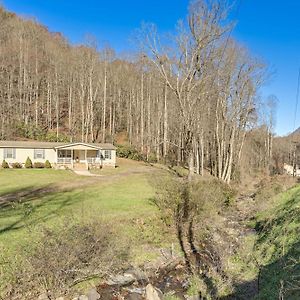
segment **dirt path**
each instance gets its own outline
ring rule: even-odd
[[[93,174],[88,170],[73,170],[74,173],[80,176],[96,177],[101,177],[104,175],[97,174]]]

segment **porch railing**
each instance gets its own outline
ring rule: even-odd
[[[60,164],[71,164],[72,162],[72,158],[70,157],[58,157],[57,159],[57,163]]]
[[[87,163],[92,164],[93,164],[99,163],[100,165],[101,161],[99,158],[95,157],[87,157]]]

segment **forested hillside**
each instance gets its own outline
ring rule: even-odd
[[[154,24],[144,24],[133,33],[137,47],[125,56],[89,37],[85,44],[73,45],[61,34],[50,30],[32,19],[20,17],[0,7],[0,140],[19,140],[107,142],[117,145],[117,168],[102,167],[83,171],[32,168],[30,157],[25,169],[9,168],[5,159],[0,173],[0,299],[164,299],[299,299],[299,206],[300,192],[297,177],[282,174],[284,162],[296,166],[296,145],[300,140],[299,130],[286,137],[275,137],[277,97],[271,95],[263,100],[260,89],[270,77],[268,67],[233,38],[234,21],[229,7],[222,0],[196,0],[191,2],[187,17],[178,23],[172,34],[162,35]]]
[[[190,169],[202,175],[205,169],[213,175],[227,182],[239,175],[239,167],[247,134],[253,129],[259,132],[259,141],[251,142],[251,134],[249,144],[254,146],[245,153],[246,164],[257,168],[268,167],[272,149],[272,107],[268,106],[262,119],[260,101],[257,97],[257,91],[265,79],[266,71],[264,64],[250,55],[246,49],[231,38],[230,33],[233,25],[226,21],[226,8],[220,4],[206,5],[201,1],[196,0],[186,21],[179,24],[176,35],[170,40],[157,36],[155,25],[144,25],[136,34],[138,49],[127,59],[117,57],[113,49],[96,47],[97,43],[91,39],[86,45],[71,45],[60,33],[53,33],[33,20],[23,19],[0,8],[0,108],[1,112],[0,139],[25,138],[56,141],[63,140],[94,142],[118,142],[118,136],[140,151],[147,159],[166,160],[174,164],[187,164]],[[260,159],[256,160],[254,155],[259,155]]]

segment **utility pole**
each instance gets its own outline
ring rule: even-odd
[[[293,145],[294,143],[293,148],[293,177],[297,176],[297,157],[296,153],[297,147],[297,142],[293,141]]]

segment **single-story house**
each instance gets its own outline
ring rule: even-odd
[[[295,170],[293,165],[291,165],[284,163],[284,168],[283,166],[285,174],[289,175],[293,175],[299,177],[300,175],[300,165],[295,165]]]
[[[44,163],[47,159],[51,164],[55,168],[87,169],[107,166],[116,167],[116,148],[113,144],[105,143],[101,144],[97,143],[89,143],[77,142],[73,143],[57,142],[24,141],[4,141],[0,141],[0,164],[4,159],[8,164],[17,163],[25,164],[27,157],[31,159],[33,163],[38,162]]]

